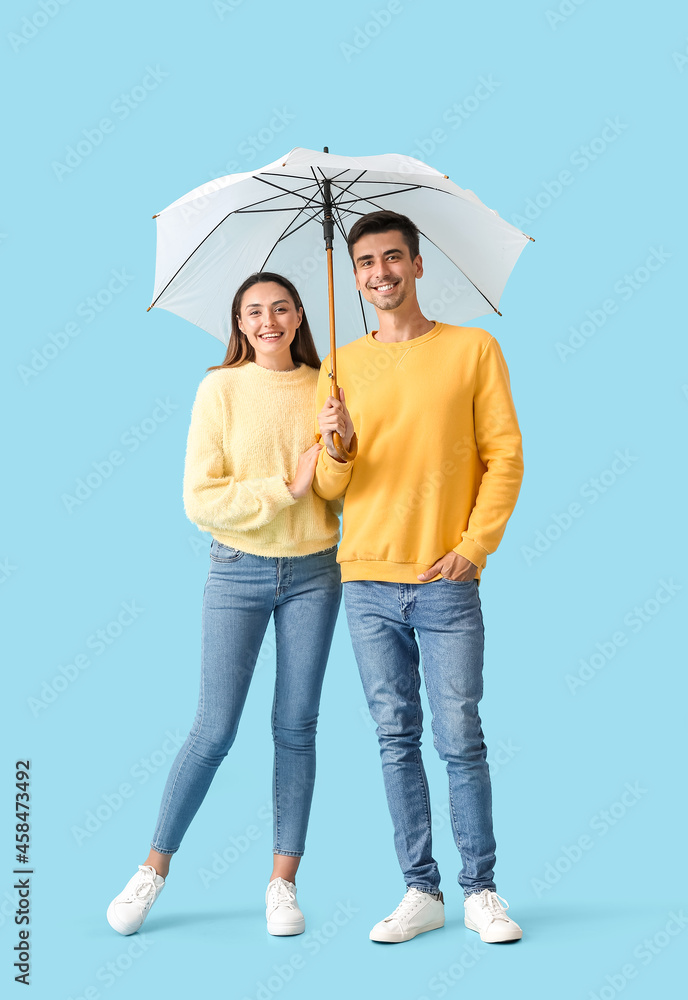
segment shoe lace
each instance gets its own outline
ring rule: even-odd
[[[269,904],[273,907],[277,907],[281,905],[285,905],[294,909],[295,901],[295,892],[291,890],[283,879],[279,878],[270,886]]]
[[[423,902],[427,894],[413,887],[408,889],[403,898],[396,908],[387,919],[392,919],[396,917],[402,916],[415,910],[421,902]]]
[[[509,908],[509,904],[504,898],[500,896],[494,891],[486,889],[481,894],[482,905],[489,912],[493,919],[502,919],[506,920],[510,919],[506,915],[505,910]]]
[[[126,897],[126,901],[135,901],[145,905],[155,894],[155,888],[154,875],[149,869],[144,866],[139,866],[139,874],[138,879]]]

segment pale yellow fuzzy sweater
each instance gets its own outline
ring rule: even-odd
[[[222,543],[252,554],[273,557],[302,556],[337,545],[342,500],[324,500],[312,490],[296,501],[285,484],[294,478],[300,454],[315,443],[314,418],[318,371],[304,364],[292,371],[272,371],[251,361],[239,367],[211,370],[200,383],[193,407],[187,445],[183,490],[184,507],[190,520]]]

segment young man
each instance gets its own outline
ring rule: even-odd
[[[370,931],[372,941],[399,942],[444,925],[444,904],[437,864],[432,856],[430,802],[420,748],[422,730],[419,663],[422,659],[435,746],[447,766],[452,829],[464,865],[457,878],[464,892],[465,924],[489,943],[520,939],[522,929],[507,916],[492,879],[495,859],[489,771],[478,706],[482,694],[483,628],[478,585],[488,555],[496,550],[519,494],[523,471],[521,436],[510,391],[508,370],[497,341],[484,329],[452,326],[427,319],[420,310],[414,286],[423,273],[416,226],[402,214],[384,211],[363,216],[353,226],[347,239],[357,287],[376,310],[379,329],[337,350],[340,401],[328,396],[330,356],[323,361],[317,391],[318,424],[324,441],[312,487],[325,500],[344,496],[343,535],[338,554],[350,634],[369,708],[377,727],[387,799],[394,827],[394,842],[408,890],[396,910]],[[335,430],[348,449],[355,427],[359,450],[353,461],[341,462],[331,440]]]

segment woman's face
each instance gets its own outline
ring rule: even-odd
[[[297,309],[289,292],[281,285],[275,282],[259,282],[247,289],[242,298],[238,323],[240,329],[246,336],[256,354],[256,362],[266,367],[277,369],[287,369],[292,367],[290,345],[294,339],[296,330],[301,322],[303,312],[302,308]]]

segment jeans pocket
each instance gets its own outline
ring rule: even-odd
[[[442,580],[452,584],[456,584],[463,585],[473,583],[477,580],[475,577],[468,580],[453,580],[449,578],[442,577]]]
[[[242,558],[246,553],[233,547],[227,546],[213,538],[210,549],[210,556],[213,561],[224,563],[235,562]]]

